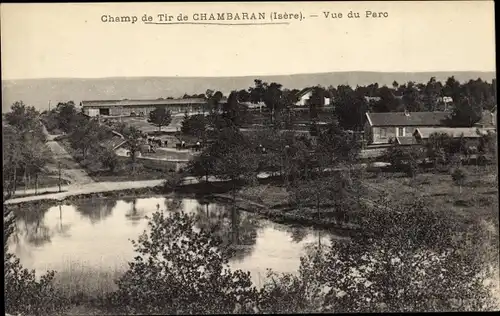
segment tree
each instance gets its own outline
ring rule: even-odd
[[[451,176],[455,184],[459,186],[459,192],[461,195],[462,191],[462,187],[464,184],[467,177],[466,171],[460,168],[456,168],[452,173]]]
[[[181,132],[186,135],[194,136],[199,139],[204,139],[207,131],[207,120],[204,114],[200,114],[188,116],[187,112],[182,123],[181,128]]]
[[[424,111],[424,105],[422,101],[422,96],[418,89],[415,85],[415,83],[410,81],[411,82],[408,82],[403,91],[402,99],[405,109],[411,112],[417,112]]]
[[[99,148],[98,147],[99,142],[105,138],[105,130],[101,127],[97,121],[93,120],[82,120],[75,126],[73,126],[73,131],[70,135],[70,141],[71,145],[74,149],[82,151],[83,159],[86,159],[88,154],[90,150]]]
[[[171,122],[172,121],[171,112],[164,107],[156,107],[155,110],[154,110],[149,113],[149,117],[148,122],[158,127],[160,132],[162,126],[168,126]]]
[[[134,127],[130,127],[124,131],[124,136],[126,141],[125,145],[129,152],[132,163],[133,170],[135,171],[135,166],[136,162],[137,154],[141,152],[141,146],[142,146],[144,142],[143,143],[142,135],[140,131]]]
[[[441,89],[442,91],[442,85],[440,82],[436,81],[436,77],[431,77],[424,89],[423,94],[423,101],[427,111],[436,111],[437,109],[437,105],[438,99],[442,94]]]
[[[413,147],[406,148],[396,144],[394,144],[387,150],[386,155],[387,159],[396,170],[401,170],[405,172],[408,177],[413,177],[417,174],[418,170],[419,161],[423,155],[421,148],[417,148]]]
[[[434,133],[430,135],[428,140],[426,144],[427,157],[429,157],[434,163],[435,170],[439,163],[444,164],[448,164],[450,159],[450,155],[451,139],[449,135],[445,133]]]
[[[357,159],[361,149],[361,145],[355,134],[349,131],[344,130],[338,122],[334,121],[329,124],[325,130],[320,133],[317,141],[316,154],[319,159],[325,159],[327,162],[327,166],[333,167],[341,163],[352,163]]]
[[[99,153],[99,159],[102,165],[103,166],[113,172],[115,171],[119,163],[119,159],[116,153],[110,148],[103,148]]]
[[[20,130],[23,131],[35,130],[39,133],[41,133],[41,127],[39,123],[39,112],[35,110],[35,108],[31,106],[27,106],[21,101],[17,101],[11,107],[11,111],[5,114],[5,119],[8,124],[15,127]]]
[[[59,126],[63,131],[67,133],[71,132],[76,125],[78,118],[76,107],[73,101],[70,101],[66,103],[59,103],[56,108],[58,115]]]
[[[201,178],[205,177],[205,180],[208,184],[209,180],[208,177],[215,172],[215,157],[211,156],[209,152],[204,150],[201,154],[196,156],[188,162],[188,166],[187,169],[189,173],[201,179]]]
[[[365,122],[365,115],[368,109],[368,105],[364,96],[360,93],[352,90],[351,86],[339,86],[337,89],[337,95],[333,103],[335,109],[334,111],[341,127],[345,129],[354,130],[362,130]]]
[[[272,312],[280,312],[294,310],[310,312],[339,312],[343,313],[360,312],[405,312],[495,310],[495,305],[490,287],[483,282],[489,277],[484,251],[490,246],[484,244],[485,232],[476,221],[464,228],[458,218],[449,212],[439,212],[430,208],[421,200],[405,203],[381,199],[375,203],[379,208],[366,209],[362,222],[369,234],[356,234],[347,241],[332,239],[329,249],[308,254],[302,259],[298,277],[287,274],[271,276],[261,292],[261,305]]]
[[[400,98],[396,98],[392,91],[388,87],[384,86],[379,89],[379,94],[380,100],[376,102],[373,106],[373,112],[392,112],[401,111],[402,106]]]
[[[449,124],[450,122],[453,126],[462,127],[471,127],[481,119],[482,115],[481,107],[473,102],[469,97],[466,97],[457,102],[453,110]]]
[[[202,313],[244,313],[253,312],[256,305],[257,291],[252,285],[249,274],[239,270],[231,271],[227,265],[228,261],[222,254],[220,248],[221,241],[207,232],[194,229],[195,225],[195,218],[180,211],[167,216],[162,212],[155,212],[148,223],[149,229],[141,235],[137,241],[133,241],[134,248],[137,255],[129,265],[129,269],[118,281],[118,291],[112,296],[112,300],[120,310],[125,313],[197,314]]]

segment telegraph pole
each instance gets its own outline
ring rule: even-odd
[[[61,164],[62,163],[58,162],[58,182],[59,192],[61,192]]]

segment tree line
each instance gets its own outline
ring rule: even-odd
[[[34,107],[25,105],[22,101],[13,103],[10,112],[6,113],[3,122],[3,169],[4,197],[13,195],[20,182],[26,186],[30,183],[38,184],[38,178],[43,172],[46,166],[51,160],[51,153],[45,143],[46,139],[43,129],[39,119],[40,114]]]
[[[375,112],[401,112],[406,110],[412,112],[453,110],[453,123],[457,126],[470,126],[479,121],[483,110],[488,110],[492,111],[496,109],[496,78],[490,84],[480,78],[461,83],[452,76],[443,83],[431,77],[427,83],[421,83],[409,82],[401,84],[395,81],[391,86],[380,86],[376,83],[364,86],[352,87],[348,85],[331,86],[327,87],[318,86],[308,87],[312,92],[308,105],[309,111],[309,121],[318,121],[318,112],[326,111],[337,119],[344,129],[361,130],[365,122],[365,115],[366,111]],[[280,83],[272,82],[268,83],[255,78],[254,85],[246,89],[232,91],[227,98],[228,102],[234,102],[262,104],[269,115],[271,125],[288,126],[292,125],[295,113],[290,110],[298,100],[300,90],[284,88]],[[187,95],[183,97],[199,97],[204,98],[208,101],[207,112],[216,109],[220,110],[220,100],[225,96],[219,91],[207,90],[207,93],[191,96]],[[242,111],[234,105],[229,105],[235,115]],[[329,110],[325,109],[325,97],[330,99]],[[251,120],[246,113],[247,120]]]

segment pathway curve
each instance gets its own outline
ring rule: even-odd
[[[56,162],[56,164],[47,167],[49,171],[58,173],[59,169],[57,164],[61,163],[61,176],[71,181],[72,185],[77,185],[92,183],[94,182],[87,173],[74,159],[59,142],[55,141],[55,138],[60,135],[53,135],[49,134],[43,123],[42,126],[43,132],[47,138],[47,146],[51,151]]]

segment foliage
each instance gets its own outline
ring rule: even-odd
[[[352,162],[356,160],[361,150],[361,145],[355,134],[342,128],[340,124],[334,121],[328,125],[326,130],[322,131],[319,136],[317,141],[318,145],[316,149],[316,153],[320,159],[327,161],[327,166],[334,166],[342,162]]]
[[[108,169],[112,172],[114,172],[117,168],[119,164],[119,159],[116,153],[110,148],[104,148],[100,150],[99,155],[99,159],[103,167],[107,168]]]
[[[128,150],[130,153],[130,157],[133,164],[135,164],[137,156],[141,151],[141,147],[144,142],[142,138],[142,133],[137,128],[133,127],[128,127],[124,132],[123,136],[124,136],[126,141],[125,145]]]
[[[194,136],[199,139],[204,139],[207,131],[207,120],[204,114],[192,115],[190,116],[186,114],[182,122],[181,131],[184,135],[189,135]]]
[[[72,131],[69,138],[71,146],[76,150],[81,150],[83,155],[83,159],[86,159],[88,154],[90,150],[94,150],[98,148],[100,142],[105,138],[106,132],[99,124],[96,120],[89,120],[85,119],[80,121],[76,125],[72,127]]]
[[[56,110],[58,113],[59,126],[64,132],[68,133],[74,129],[77,124],[77,121],[79,121],[77,110],[73,101],[70,101],[66,103],[58,103]]]
[[[354,235],[350,241],[332,239],[330,248],[310,254],[302,259],[298,278],[287,274],[270,279],[261,293],[261,302],[267,302],[266,306],[276,312],[286,312],[294,309],[312,312],[401,312],[490,310],[493,306],[491,289],[482,282],[487,278],[485,259],[481,254],[484,249],[484,232],[477,223],[467,228],[458,225],[459,221],[451,216],[431,209],[421,201],[414,201],[410,204],[382,200],[376,202],[381,208],[367,210],[363,220],[372,234]],[[280,298],[284,298],[284,304],[280,304]],[[270,304],[274,299],[278,304]]]
[[[386,155],[387,159],[394,169],[404,171],[409,177],[414,177],[418,171],[418,167],[420,159],[423,158],[424,153],[421,148],[417,147],[405,147],[395,144],[386,150]]]
[[[14,103],[11,107],[10,112],[5,114],[5,119],[8,124],[22,131],[27,131],[31,130],[40,136],[44,136],[41,132],[41,126],[39,122],[39,117],[40,113],[32,106],[27,106],[21,101],[19,101]]]
[[[188,162],[188,168],[187,166],[188,173],[193,175],[201,179],[201,178],[205,177],[205,181],[208,182],[208,177],[215,173],[215,169],[216,157],[214,157],[207,151],[202,151],[201,154],[196,156]]]
[[[214,160],[214,171],[216,176],[222,179],[234,181],[239,180],[248,180],[252,178],[256,175],[257,165],[254,159],[251,159],[254,153],[251,148],[251,143],[249,139],[243,135],[240,131],[235,128],[228,127],[223,129],[218,133],[217,138],[209,147],[207,152]]]
[[[351,87],[342,85],[337,88],[337,95],[333,103],[335,115],[338,119],[339,124],[343,129],[350,130],[362,130],[365,122],[365,114],[369,108],[366,100],[362,94],[358,91],[354,91]]]
[[[464,184],[467,177],[467,175],[464,169],[460,168],[456,168],[451,174],[452,179],[456,185],[457,185],[461,188]]]
[[[466,97],[456,103],[451,117],[450,122],[453,126],[462,127],[472,127],[475,123],[479,122],[482,116],[482,109],[480,105],[471,100],[471,98]]]
[[[144,232],[137,242],[133,242],[135,250],[138,255],[129,264],[129,269],[117,282],[119,289],[113,296],[113,300],[124,312],[174,314],[246,313],[253,311],[254,303],[258,292],[252,285],[249,274],[239,270],[233,272],[227,267],[228,262],[219,249],[220,241],[211,237],[208,233],[194,229],[195,221],[193,216],[178,211],[166,217],[162,212],[155,212],[149,223],[149,233]]]
[[[3,165],[4,191],[9,195],[14,192],[19,181],[40,174],[51,158],[49,150],[45,143],[45,139],[39,119],[38,112],[32,107],[27,107],[21,102],[16,102],[12,107],[12,112],[6,113],[6,121],[10,121],[13,125],[8,124],[3,126]]]
[[[149,117],[148,122],[158,127],[160,132],[162,126],[168,126],[171,122],[172,121],[171,112],[164,107],[156,107],[154,110],[149,113]]]
[[[43,275],[37,280],[34,269],[31,271],[22,267],[19,259],[13,254],[8,252],[8,240],[15,228],[15,219],[11,211],[7,210],[4,205],[4,283],[5,289],[4,294],[5,308],[5,312],[12,314],[35,315],[53,315],[55,311],[59,312],[63,310],[65,305],[59,293],[53,286],[54,272],[50,271]]]

